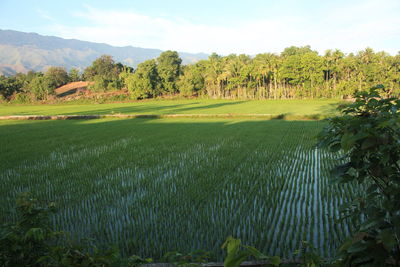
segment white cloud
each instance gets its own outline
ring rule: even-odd
[[[118,10],[104,10],[87,6],[85,11],[73,15],[87,21],[87,26],[77,26],[51,25],[53,34],[63,37],[106,43],[118,46],[130,45],[135,46],[193,52],[215,52],[223,54],[236,53],[256,54],[262,52],[280,52],[286,47],[293,45],[310,45],[321,53],[325,50],[331,48],[339,48],[346,52],[354,52],[369,46],[377,50],[385,50],[394,54],[400,49],[399,43],[393,44],[393,40],[400,42],[400,17],[394,12],[400,8],[399,1],[369,1],[354,2],[346,7],[332,7],[327,14],[311,14],[306,17],[279,17],[241,21],[240,18],[230,26],[198,24],[179,18],[146,16],[131,10],[124,11]]]

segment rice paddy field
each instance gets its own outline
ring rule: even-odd
[[[242,243],[254,246],[268,254],[292,258],[303,240],[310,241],[326,258],[331,256],[343,237],[351,231],[353,225],[336,222],[340,204],[357,196],[359,189],[354,185],[339,186],[330,182],[329,171],[338,161],[339,156],[315,148],[315,137],[326,123],[322,121],[248,120],[243,119],[197,118],[141,119],[117,119],[46,121],[0,121],[0,223],[14,219],[15,198],[19,193],[29,191],[41,201],[55,201],[60,211],[52,217],[53,228],[70,232],[72,239],[95,238],[99,245],[117,245],[124,255],[136,254],[156,258],[161,257],[165,252],[177,250],[185,253],[199,249],[211,251],[217,261],[222,258],[221,245],[229,235],[242,239]]]

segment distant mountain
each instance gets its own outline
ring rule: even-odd
[[[71,39],[66,39],[50,36],[43,36],[36,33],[28,33],[9,30],[0,30],[0,74],[7,75],[11,75],[17,72],[26,72],[30,70],[41,71],[45,70],[48,66],[60,66],[64,67],[68,70],[72,68],[78,68],[82,70],[91,64],[95,59],[104,54],[112,55],[114,60],[133,67],[146,60],[158,57],[162,50],[128,46],[124,47],[117,47],[101,43],[96,43]],[[194,63],[199,60],[206,59],[209,55],[202,53],[195,54],[179,52],[184,64]]]

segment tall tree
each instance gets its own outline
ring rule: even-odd
[[[134,73],[128,74],[125,80],[126,85],[133,99],[142,99],[156,96],[160,94],[159,87],[160,79],[157,72],[157,66],[155,60],[147,60],[147,61],[140,63]]]
[[[55,66],[48,68],[44,75],[48,82],[50,87],[55,88],[56,88],[65,84],[68,83],[69,79],[69,77],[67,71],[62,67],[53,67]]]
[[[105,91],[116,90],[121,89],[123,85],[123,81],[120,79],[119,75],[124,68],[123,64],[119,63],[115,63],[112,57],[108,55],[103,55],[94,61],[91,66],[87,67],[84,72],[84,78],[90,81],[94,81],[94,84],[90,86],[91,90],[98,91]]]
[[[110,55],[103,55],[94,61],[93,61],[92,65],[86,68],[84,72],[84,76],[86,80],[93,80],[96,75],[98,75],[107,80],[112,80],[118,78],[118,75],[120,71],[120,66],[118,66]]]
[[[270,53],[259,54],[254,57],[233,54],[223,57],[213,53],[207,60],[203,60],[193,65],[182,66],[182,61],[177,52],[171,51],[164,52],[152,63],[147,62],[136,71],[136,79],[132,78],[132,69],[120,63],[115,63],[111,56],[104,55],[94,61],[92,65],[85,69],[83,78],[93,81],[92,90],[101,91],[120,89],[127,86],[128,76],[130,84],[130,90],[136,91],[136,98],[144,98],[164,94],[173,94],[179,92],[183,95],[206,95],[212,98],[257,98],[262,99],[332,97],[348,97],[364,88],[383,83],[388,90],[387,95],[400,96],[400,55],[392,56],[384,52],[376,52],[369,48],[355,54],[351,53],[346,55],[340,50],[327,50],[322,57],[309,46],[298,47],[292,46],[284,49],[279,55]],[[51,87],[57,86],[65,82],[65,70],[58,68],[52,68],[52,75],[47,72],[45,76]],[[18,92],[23,92],[38,74],[32,72],[27,74],[19,74],[14,77],[21,86]],[[78,72],[71,69],[69,80],[78,80]],[[12,90],[2,89],[3,95],[9,95]],[[61,79],[56,78],[57,74],[61,74]],[[133,82],[138,90],[132,88]],[[156,69],[152,70],[155,63]]]
[[[211,54],[206,62],[205,77],[206,88],[207,94],[211,97],[221,97],[222,93],[222,79],[221,75],[223,72],[223,64],[222,57],[216,54],[216,53],[212,53],[214,54]]]
[[[272,98],[277,99],[278,83],[278,78],[279,56],[272,53],[265,53],[263,54],[258,54],[254,59],[256,78],[260,87],[264,89],[261,90],[266,90],[266,92],[261,94],[264,98]]]
[[[312,50],[310,46],[309,45],[301,47],[293,46],[292,46],[285,48],[283,52],[281,53],[281,57],[287,57],[296,55],[300,55],[308,53],[313,53],[317,54],[317,52]]]
[[[336,87],[338,80],[339,79],[340,79],[342,75],[341,71],[342,69],[343,63],[342,59],[344,58],[344,53],[338,49],[335,49],[331,54],[331,62],[329,72],[329,79],[332,80],[333,85],[332,86],[333,92],[330,94],[326,94],[332,97],[333,96],[337,97],[338,96],[337,92]]]
[[[82,80],[82,77],[78,69],[77,68],[73,68],[71,69],[70,70],[68,76],[69,76],[69,80],[72,82],[76,82]]]
[[[158,65],[157,66],[158,73],[161,80],[162,87],[164,92],[167,93],[172,94],[177,92],[177,87],[176,83],[178,79],[181,72],[181,66],[182,60],[176,51],[166,51],[161,53],[157,60]]]
[[[201,63],[203,62],[198,62],[197,64],[191,65],[186,66],[182,69],[183,73],[180,77],[180,78],[177,84],[178,86],[179,92],[184,96],[189,96],[198,95],[201,90],[204,89],[205,83],[204,74],[205,66]]]

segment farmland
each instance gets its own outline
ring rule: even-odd
[[[84,121],[0,121],[0,145],[1,149],[0,170],[0,213],[9,215],[0,217],[5,220],[14,216],[12,211],[16,194],[30,190],[39,200],[56,202],[60,211],[51,219],[55,228],[69,232],[74,239],[95,238],[99,244],[115,244],[126,254],[138,254],[157,258],[167,251],[177,250],[185,252],[201,249],[211,250],[217,258],[221,257],[221,244],[227,236],[232,235],[242,239],[244,243],[253,245],[266,253],[291,257],[303,239],[312,242],[324,256],[332,256],[334,250],[350,229],[350,225],[335,222],[340,204],[357,195],[358,189],[354,186],[339,187],[330,183],[328,172],[337,162],[337,156],[315,148],[315,137],[325,123],[321,121],[245,120],[241,119],[107,119]],[[9,109],[2,106],[1,114],[20,113],[35,109],[13,106]],[[100,105],[91,111],[97,113],[106,108]],[[64,114],[71,113],[66,105],[60,108]],[[212,112],[204,108],[201,113]],[[237,108],[247,103],[238,103]],[[48,113],[56,112],[49,108]]]
[[[327,115],[335,113],[335,109],[340,101],[331,99],[313,100],[255,100],[251,101],[229,100],[197,99],[181,99],[179,100],[154,100],[125,103],[89,104],[52,104],[20,105],[0,104],[0,116],[5,115],[78,115],[82,114],[87,115],[96,114],[151,114],[155,115],[172,114],[269,114],[306,115],[323,114]]]

